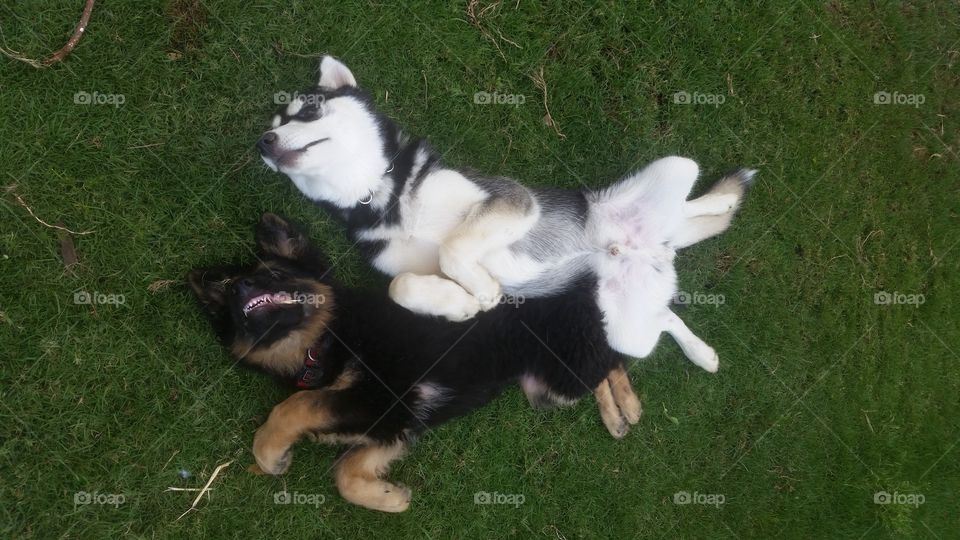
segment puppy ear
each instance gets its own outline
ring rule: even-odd
[[[264,213],[256,227],[255,234],[257,245],[264,253],[290,259],[297,260],[304,256],[310,248],[309,241],[299,228],[282,217],[272,213]]]
[[[271,213],[264,213],[257,225],[255,233],[257,245],[261,252],[267,255],[280,257],[296,261],[303,267],[322,279],[326,277],[330,268],[330,263],[321,250],[314,246],[298,226],[281,216]]]
[[[320,69],[320,78],[318,84],[319,86],[331,89],[337,89],[344,86],[349,86],[356,87],[357,83],[354,76],[347,66],[331,56],[324,56],[321,62]]]
[[[213,268],[201,268],[192,270],[187,276],[187,282],[198,301],[211,313],[216,313],[225,307],[228,284],[236,273],[227,267],[215,267]]]

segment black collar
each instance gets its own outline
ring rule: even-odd
[[[306,351],[303,361],[303,367],[296,373],[295,378],[297,387],[303,389],[310,389],[319,387],[322,383],[323,379],[324,371],[321,363],[331,347],[333,340],[333,336],[329,331],[325,331],[321,337]]]

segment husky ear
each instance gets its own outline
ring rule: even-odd
[[[226,304],[227,289],[230,282],[236,274],[236,268],[222,266],[218,267],[193,269],[187,276],[187,281],[197,300],[212,314],[217,314]]]
[[[337,89],[344,86],[349,86],[356,87],[357,83],[354,76],[347,66],[331,56],[324,56],[321,62],[320,69],[320,78],[318,84],[319,86],[331,89]]]

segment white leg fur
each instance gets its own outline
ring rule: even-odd
[[[419,275],[411,273],[401,273],[393,280],[389,288],[389,295],[397,303],[413,312],[421,314],[441,316],[453,321],[461,321],[469,319],[476,315],[480,309],[480,305],[477,299],[453,281],[434,275]]]
[[[455,229],[441,245],[439,250],[440,268],[443,274],[460,285],[475,297],[481,309],[485,311],[494,307],[499,303],[501,295],[501,286],[479,262],[492,251],[506,248],[511,244],[519,240],[532,228],[539,216],[537,211],[522,215],[512,212],[489,209],[485,213],[469,218]]]
[[[694,363],[709,372],[714,373],[719,369],[719,359],[715,350],[695,335],[676,314],[667,308],[662,316],[666,331],[673,337],[688,358]]]

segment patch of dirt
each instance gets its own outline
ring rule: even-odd
[[[167,56],[173,60],[179,59],[182,54],[200,50],[203,46],[203,35],[207,25],[208,11],[201,0],[168,0],[166,8],[167,15],[171,20],[171,31],[169,47],[172,51]]]

